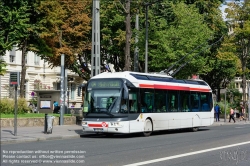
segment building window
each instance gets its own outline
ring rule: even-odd
[[[71,100],[75,100],[75,94],[76,88],[75,84],[71,84],[71,88],[70,92]]]
[[[60,82],[57,82],[56,85],[56,90],[60,90],[60,84],[61,86]]]
[[[36,53],[34,56],[34,64],[38,66],[40,65],[40,55],[39,57]]]
[[[11,51],[10,50],[9,61],[11,63],[15,63],[16,59],[16,47],[13,47]]]

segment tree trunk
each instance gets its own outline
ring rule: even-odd
[[[126,3],[126,23],[125,21],[126,27],[126,39],[125,54],[125,64],[124,71],[131,71],[131,64],[130,49],[131,32],[131,23],[130,8],[130,0],[127,0]]]
[[[218,86],[217,91],[216,97],[218,98],[216,98],[217,102],[220,102],[221,101],[220,90],[220,86]]]
[[[21,98],[25,97],[25,84],[26,68],[26,63],[25,59],[27,51],[27,40],[25,39],[24,43],[23,41],[22,52],[22,58],[21,62],[22,60],[21,67],[21,75],[20,90],[20,96]]]

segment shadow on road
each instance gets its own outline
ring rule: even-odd
[[[15,134],[10,130],[1,130],[4,132],[8,132],[13,135]]]
[[[89,134],[85,133],[87,134],[81,134],[80,137],[83,138],[112,138],[114,139],[119,138],[132,138],[139,137],[143,137],[145,136],[141,133],[122,134],[103,133],[99,133]],[[152,133],[150,137],[162,135],[177,134],[181,133],[185,133],[194,132],[189,129],[177,129],[175,130],[170,130],[156,131]],[[196,132],[201,132],[209,130],[210,129],[204,128],[200,129]]]

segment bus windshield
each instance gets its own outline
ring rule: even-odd
[[[109,81],[101,80],[95,80],[94,83],[92,79],[92,82],[90,82],[88,87],[86,91],[84,102],[84,112],[87,113],[102,113],[107,114],[111,116],[115,113],[121,113],[120,109],[122,98],[122,87],[120,81],[112,81],[112,83],[108,80]]]

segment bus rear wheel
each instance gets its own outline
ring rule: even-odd
[[[151,120],[150,119],[146,119],[144,126],[144,130],[143,134],[146,138],[147,137],[151,135],[153,130],[153,126]]]

